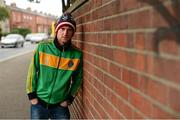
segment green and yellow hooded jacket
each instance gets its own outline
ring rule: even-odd
[[[82,80],[82,70],[83,72],[82,65],[82,53],[80,50],[73,46],[71,44],[65,47],[59,46],[56,41],[51,40],[51,41],[39,43],[37,48],[35,52],[29,68],[27,80],[26,89],[29,99],[37,98],[37,97],[49,104],[55,104],[65,100],[69,99],[70,96],[75,96],[80,85]]]

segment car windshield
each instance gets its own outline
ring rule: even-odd
[[[32,33],[33,34],[28,34],[27,33],[26,38],[29,37],[36,35]]]

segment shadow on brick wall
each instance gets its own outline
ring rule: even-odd
[[[79,24],[81,25],[80,28],[81,33],[79,37],[77,38],[80,38],[80,42],[81,41],[79,45],[79,47],[83,52],[84,48],[84,43],[85,39],[84,26],[82,24],[82,19],[80,19],[80,23]],[[84,82],[83,81],[85,80],[82,80],[82,83],[81,88],[82,92],[80,92],[81,98],[82,96],[80,103],[82,106],[82,108],[84,108],[84,104],[83,102],[84,96],[83,92],[84,90],[84,86],[83,88],[84,84],[83,86]],[[80,111],[82,112],[82,114],[83,117],[81,119],[84,117],[83,115],[85,115],[84,112],[84,110]],[[84,59],[83,58],[83,60],[84,60]],[[83,61],[83,63],[84,63],[84,62]],[[83,74],[83,76],[84,76],[84,75]]]
[[[172,4],[172,11],[174,14],[174,15],[171,13],[170,12],[163,3],[159,0],[138,0],[138,1],[146,3],[150,5],[158,12],[167,23],[168,25],[168,27],[161,27],[157,28],[156,33],[155,31],[154,36],[155,42],[154,49],[158,54],[159,52],[159,47],[160,43],[164,40],[175,40],[179,45],[180,43],[180,23],[178,19],[179,18],[180,20],[180,15],[178,10],[180,10],[180,1],[178,0],[171,0]],[[172,36],[174,36],[176,37],[172,39]]]

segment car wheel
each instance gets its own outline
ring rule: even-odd
[[[22,48],[24,45],[24,43],[22,43],[21,46]]]
[[[15,43],[15,46],[13,47],[17,48],[18,47],[18,43]]]

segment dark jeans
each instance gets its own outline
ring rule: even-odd
[[[44,107],[40,104],[39,103],[35,105],[31,105],[31,119],[50,119],[48,118],[53,119],[70,119],[70,115],[68,107],[64,107],[60,106],[61,105],[52,108],[48,108],[50,109]]]

